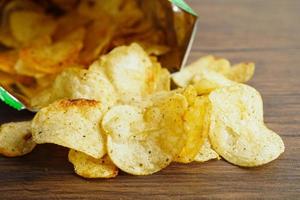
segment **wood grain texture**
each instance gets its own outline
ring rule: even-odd
[[[142,177],[132,176],[122,173],[117,178],[109,180],[85,180],[73,174],[72,166],[67,162],[67,150],[53,145],[40,145],[30,154],[24,157],[11,159],[0,157],[0,199],[126,199],[266,199],[300,199],[300,193],[300,65],[300,28],[299,24],[300,14],[300,1],[290,0],[189,0],[190,5],[198,12],[200,17],[199,30],[189,61],[210,53],[226,57],[235,62],[244,61],[254,61],[258,64],[255,78],[249,83],[258,89],[263,95],[266,123],[283,137],[286,147],[286,151],[278,160],[262,167],[250,169],[240,168],[229,164],[224,161],[213,161],[202,164],[193,163],[188,165],[174,164],[162,171],[151,176]],[[27,112],[19,113],[13,111],[0,104],[0,121],[20,120],[32,116]]]

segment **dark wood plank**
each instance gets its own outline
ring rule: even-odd
[[[189,61],[210,53],[226,57],[235,62],[244,61],[255,61],[257,65],[256,75],[250,84],[256,87],[263,94],[265,111],[265,120],[269,126],[283,137],[286,145],[286,151],[278,160],[262,167],[251,169],[246,169],[233,166],[223,161],[213,161],[202,164],[195,163],[187,165],[173,164],[164,170],[151,176],[141,177],[132,176],[122,173],[116,179],[106,180],[85,180],[73,174],[72,167],[67,160],[67,150],[53,145],[40,145],[30,154],[24,157],[11,159],[0,157],[0,199],[159,199],[298,199],[300,194],[300,88],[300,49],[300,27],[297,22],[300,18],[300,2],[296,0],[263,0],[188,0],[191,4],[200,14],[199,32]],[[0,104],[0,122],[31,117],[30,113],[17,113]]]

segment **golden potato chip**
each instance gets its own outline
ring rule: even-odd
[[[0,32],[0,43],[5,46],[8,47],[14,48],[18,48],[20,45],[20,44],[11,34],[9,30],[9,27],[4,26],[2,25]]]
[[[31,121],[27,121],[29,122],[22,122],[12,123],[2,124],[0,128],[0,154],[5,155],[3,156],[11,157],[22,156],[29,153],[33,150],[36,145],[32,138],[31,131]]]
[[[109,155],[115,165],[125,172],[136,175],[146,175],[154,173],[168,166],[173,159],[178,155],[184,146],[185,138],[184,132],[183,117],[187,107],[186,99],[182,95],[174,93],[164,92],[155,95],[150,98],[151,103],[145,107],[131,106],[134,108],[130,109],[130,121],[118,120],[119,115],[117,111],[115,114],[110,114],[111,110],[105,115],[102,126],[108,135],[107,146]],[[123,131],[116,126],[122,123],[126,123],[121,127],[125,127]],[[128,109],[128,107],[124,105],[124,110]],[[109,115],[109,121],[105,118]],[[121,107],[119,107],[118,109],[120,113]],[[116,120],[117,124],[113,124]]]
[[[145,128],[144,123],[143,114],[140,108],[134,106],[124,105],[118,105],[120,106],[115,106],[108,111],[105,115],[102,121],[102,128],[116,141],[120,141],[125,140],[129,138],[137,137],[141,132],[142,134]]]
[[[234,66],[227,72],[225,76],[229,79],[235,81],[235,82],[244,83],[248,81],[253,77],[255,70],[255,64],[253,63],[241,63]]]
[[[199,162],[205,162],[213,159],[217,159],[219,160],[220,158],[218,154],[219,153],[217,153],[213,150],[209,141],[208,138],[206,138],[203,145],[201,147],[199,151],[194,159],[194,161]]]
[[[74,63],[77,59],[80,51],[83,45],[82,41],[85,33],[85,29],[80,29],[75,31],[66,38],[51,45],[36,47],[37,46],[23,48],[20,52],[20,58],[24,64],[24,65],[42,73],[53,74],[57,73],[61,71],[65,68]]]
[[[118,169],[112,162],[108,156],[105,156],[99,159],[96,159],[85,154],[81,152],[74,150],[70,149],[68,156],[69,161],[74,165],[74,169],[76,173],[77,174],[85,178],[112,178],[117,176],[118,174]]]
[[[231,81],[238,82],[245,82],[249,81],[252,77],[255,71],[255,67],[254,63],[241,63],[232,67],[231,66],[229,61],[225,59],[219,59],[212,56],[207,56],[199,59],[199,60],[184,68],[179,72],[173,74],[172,76],[173,80],[177,85],[181,87],[185,87],[189,84],[197,84],[201,95],[202,88],[206,88],[208,84],[212,88],[219,88],[219,86],[223,86],[227,81],[227,86],[229,85],[227,79]],[[204,74],[207,77],[203,77]],[[208,81],[202,79],[208,79]]]
[[[171,89],[171,77],[170,73],[167,69],[163,68],[162,67],[160,63],[158,62],[156,58],[151,57],[152,65],[149,72],[148,73],[149,77],[148,82],[148,89],[149,94],[162,91],[170,91]]]
[[[102,118],[104,112],[101,103],[93,100],[60,100],[40,110],[33,119],[32,126],[32,133],[34,141],[39,144],[46,143],[51,143],[74,149],[82,152],[95,158],[100,158],[105,155],[106,151],[105,144],[105,137],[102,132],[99,124]]]
[[[37,70],[30,67],[23,62],[24,61],[20,59],[19,58],[15,64],[14,68],[17,73],[21,75],[30,76],[30,77],[39,78],[45,76],[45,73],[43,73]]]
[[[232,86],[216,90],[209,95],[209,98],[212,103],[213,108],[213,112],[218,114],[226,124],[232,127],[236,126],[237,130],[240,126],[241,121],[246,123],[247,121],[254,120],[260,123],[263,123],[263,104],[261,96],[258,91],[251,87],[246,85],[241,84],[237,84]]]
[[[39,93],[31,99],[31,107],[39,109],[50,104],[57,100],[65,98],[70,99],[78,99],[82,98],[85,99],[96,100],[100,102],[102,106],[102,109],[107,109],[116,103],[117,99],[116,93],[112,85],[101,71],[80,69],[78,68],[68,68],[58,75],[50,88]]]
[[[11,74],[15,74],[16,72],[14,68],[15,63],[16,64],[18,57],[18,52],[14,50],[8,50],[10,51],[6,51],[0,52],[0,71]]]
[[[198,95],[207,94],[216,89],[228,86],[234,85],[236,83],[232,81],[231,81],[221,74],[220,74],[208,69],[202,69],[201,73],[195,75],[191,82],[194,87],[196,88]]]
[[[80,62],[85,65],[89,65],[90,64],[99,57],[100,54],[106,52],[109,46],[114,33],[115,27],[111,24],[111,20],[106,16],[105,18],[97,21],[93,21],[92,23],[88,25],[85,38],[84,41],[84,46],[80,54]]]
[[[139,43],[147,53],[149,55],[160,56],[165,54],[169,52],[170,50],[170,48],[168,46],[164,45],[153,44],[147,43],[143,43],[141,42]]]
[[[282,140],[279,135],[265,127],[264,125],[252,120],[243,125],[241,122],[241,126],[238,130],[239,132],[227,125],[221,120],[214,119],[212,122],[210,134],[211,142],[215,151],[219,154],[225,159],[229,162],[236,165],[246,167],[253,167],[262,165],[270,162],[278,158],[280,154],[284,152],[284,144]]]
[[[100,63],[100,67],[103,68],[106,74],[111,82],[114,86],[120,97],[123,102],[130,102],[134,99],[138,99],[145,96],[149,94],[153,91],[153,73],[152,75],[153,66],[151,61],[149,57],[143,49],[137,44],[133,44],[129,46],[124,46],[118,47],[106,55],[101,57]]]
[[[214,56],[205,56],[194,62],[190,65],[185,67],[179,72],[173,74],[172,77],[174,81],[177,85],[181,87],[185,87],[190,84],[190,83],[196,75],[203,73],[203,69],[208,69],[212,71],[214,71],[221,74],[226,74],[230,69],[230,64],[228,60],[215,58]]]
[[[187,138],[184,147],[181,152],[175,160],[182,163],[187,163],[192,162],[202,146],[205,138],[207,137],[209,124],[207,122],[207,118],[209,114],[210,104],[209,100],[207,96],[197,97],[197,94],[194,88],[191,86],[186,88],[183,94],[187,93],[187,99],[189,99],[189,107],[184,117],[184,128],[185,134]],[[195,93],[192,97],[191,93]]]
[[[257,166],[268,163],[277,158],[280,154],[284,152],[284,144],[281,138],[275,133],[267,128],[266,127],[263,122],[263,109],[261,97],[259,93],[255,89],[245,85],[237,84],[237,85],[216,90],[209,95],[210,100],[212,104],[212,112],[211,125],[209,135],[213,149],[225,159],[234,164],[247,167]]]
[[[16,11],[11,13],[9,17],[10,23],[10,27],[12,34],[17,40],[23,44],[27,44],[37,38],[42,37],[46,35],[50,35],[55,31],[56,25],[55,21],[50,17],[45,15],[45,14],[38,12],[31,11],[27,11],[23,10],[25,11]]]

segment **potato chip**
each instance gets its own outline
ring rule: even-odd
[[[153,69],[152,63],[149,57],[138,44],[133,44],[129,46],[124,46],[118,47],[106,55],[101,57],[100,63],[100,67],[104,68],[106,74],[120,96],[120,99],[124,102],[130,102],[134,99],[138,99],[143,97],[152,93],[153,89],[153,73],[151,73]]]
[[[18,56],[18,52],[14,50],[12,50],[8,51],[0,52],[0,71],[10,74],[14,74],[16,73],[14,67],[15,63],[17,62]]]
[[[251,167],[265,164],[277,158],[280,154],[284,152],[284,144],[281,138],[275,133],[267,128],[266,127],[263,122],[263,109],[261,97],[257,91],[249,86],[239,84],[237,85],[216,90],[211,93],[209,97],[212,104],[212,117],[209,135],[214,150],[229,162],[240,166]]]
[[[99,159],[96,159],[85,154],[81,152],[74,150],[70,149],[68,156],[69,161],[74,165],[74,169],[76,173],[77,174],[85,178],[112,178],[117,176],[118,174],[118,169],[112,162],[108,156],[105,156]]]
[[[217,159],[219,160],[220,158],[218,154],[219,153],[217,153],[213,150],[209,141],[208,138],[206,138],[203,145],[201,147],[199,151],[194,159],[194,161],[199,162],[205,162],[213,159]]]
[[[196,61],[190,65],[185,67],[179,72],[173,74],[172,77],[174,81],[178,86],[182,87],[186,87],[194,77],[200,73],[202,73],[204,69],[208,69],[216,72],[222,74],[226,74],[230,69],[230,64],[228,60],[215,58],[214,56],[205,56]]]
[[[88,25],[85,38],[84,41],[84,46],[80,54],[80,62],[85,65],[89,65],[90,64],[98,58],[100,54],[106,52],[109,46],[114,33],[115,28],[111,23],[111,19],[106,16],[105,18],[98,21],[95,21]]]
[[[252,77],[254,73],[255,69],[255,63],[241,63],[232,67],[231,66],[229,61],[225,59],[219,59],[215,57],[211,56],[207,56],[199,59],[199,60],[184,68],[179,72],[173,74],[172,76],[173,80],[177,85],[181,87],[185,87],[189,84],[197,84],[199,88],[206,88],[206,85],[212,85],[211,88],[220,88],[218,87],[213,87],[213,85],[220,86],[225,86],[221,83],[227,83],[226,78],[232,81],[237,82],[245,82],[249,81]],[[203,75],[206,75],[207,80],[208,79],[210,83],[205,80],[201,80],[204,79]],[[207,70],[209,73],[211,74],[207,74]],[[224,84],[227,86],[230,84]],[[210,81],[212,79],[215,81]],[[202,89],[199,90],[202,91]]]
[[[52,86],[48,89],[43,91],[35,96],[31,101],[31,106],[34,108],[39,109],[50,104],[57,100],[65,98],[70,99],[78,99],[82,98],[85,99],[96,100],[100,102],[103,109],[107,109],[115,104],[117,100],[117,96],[115,91],[112,85],[101,71],[80,69],[78,68],[69,68],[64,70],[61,74],[57,76]]]
[[[39,144],[46,143],[51,143],[74,149],[82,152],[95,158],[100,158],[105,155],[106,151],[105,144],[105,137],[102,132],[99,124],[102,118],[104,112],[101,103],[93,100],[60,100],[40,110],[33,119],[32,126],[32,133],[34,141]]]
[[[248,81],[253,77],[255,70],[255,64],[253,63],[241,63],[232,67],[229,72],[227,72],[225,76],[229,79],[235,81],[235,82],[244,83]]]
[[[5,46],[8,47],[14,48],[18,48],[20,45],[20,44],[11,34],[9,30],[9,27],[4,26],[2,25],[0,32],[0,43]]]
[[[29,122],[21,122],[2,124],[0,128],[0,154],[5,155],[3,156],[11,157],[22,156],[29,153],[33,150],[36,145],[32,138],[31,131],[31,121],[27,121]]]
[[[210,103],[207,96],[197,97],[197,94],[194,88],[190,86],[190,87],[186,88],[183,94],[187,93],[187,99],[189,99],[189,107],[184,117],[184,129],[187,139],[184,147],[181,152],[176,159],[177,162],[186,163],[192,162],[202,146],[205,138],[207,137],[209,124],[207,122],[207,118],[209,114]],[[192,92],[195,95],[191,95]]]
[[[147,53],[149,55],[160,56],[165,54],[169,52],[170,50],[170,48],[168,46],[164,45],[153,44],[147,43],[141,43],[143,42],[139,43]]]
[[[252,120],[252,119],[260,123],[263,123],[263,104],[261,96],[258,91],[251,87],[246,85],[240,84],[232,86],[223,88],[215,91],[209,95],[209,98],[212,103],[214,113],[218,113],[224,122],[232,127],[240,128],[241,122],[245,122]]]
[[[27,44],[37,38],[42,37],[46,35],[50,35],[55,31],[56,25],[55,21],[50,17],[45,15],[45,14],[38,12],[31,11],[27,11],[23,10],[25,11],[16,11],[11,13],[9,17],[10,23],[10,27],[12,34],[17,40],[23,44]]]
[[[220,74],[208,69],[202,69],[201,73],[198,74],[193,78],[191,83],[193,84],[196,89],[198,94],[200,95],[207,94],[216,89],[233,85],[236,83],[232,81],[231,81],[225,77],[221,74]]]
[[[42,73],[53,74],[57,73],[61,71],[65,68],[74,63],[77,59],[80,51],[83,45],[82,41],[85,33],[85,29],[80,29],[75,31],[63,40],[58,42],[51,45],[36,47],[37,46],[23,48],[20,52],[20,58],[24,64],[24,65]]]
[[[19,58],[15,64],[14,68],[17,73],[21,75],[30,76],[30,77],[39,78],[45,76],[45,73],[43,73],[37,70],[30,67],[23,62],[24,61],[20,59]]]
[[[105,131],[109,133],[110,137],[112,137],[114,141],[123,141],[129,138],[131,138],[136,137],[145,130],[143,115],[143,114],[140,108],[134,106],[124,105],[118,105],[120,106],[115,106],[106,113],[102,121],[102,127]]]
[[[134,118],[130,118],[130,121],[118,120],[116,125],[114,122],[120,115],[116,112],[114,117],[110,110],[103,119],[102,126],[108,135],[108,139],[107,143],[108,153],[114,164],[124,171],[131,174],[138,175],[146,175],[154,173],[168,166],[173,159],[179,154],[183,147],[185,141],[183,119],[184,114],[187,108],[187,104],[186,99],[182,95],[174,93],[163,92],[155,95],[150,98],[150,105],[143,107],[132,107],[130,116],[135,116]],[[118,129],[117,124],[123,123],[122,122],[126,124],[121,126],[126,127],[125,131]],[[106,116],[110,118],[115,120],[107,120]],[[128,107],[124,105],[124,109],[128,109]],[[123,108],[119,107],[119,112]],[[121,136],[115,139],[117,135]],[[138,123],[131,123],[133,122],[140,122]],[[121,139],[127,137],[127,139]]]
[[[263,124],[258,124],[257,122],[253,121],[248,122],[246,125],[241,125],[238,133],[232,128],[224,123],[220,120],[213,120],[212,122],[210,136],[213,147],[221,156],[229,162],[236,165],[246,167],[253,167],[258,166],[269,163],[279,157],[280,154],[284,152],[284,144],[282,140],[279,135],[265,127]]]

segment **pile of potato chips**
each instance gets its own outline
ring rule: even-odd
[[[0,44],[6,47],[6,51],[0,51],[0,84],[7,90],[31,108],[30,100],[38,93],[49,87],[55,77],[67,68],[87,69],[101,55],[108,53],[117,46],[128,45],[134,42],[142,46],[149,55],[158,57],[162,61],[171,57],[180,59],[179,50],[184,51],[183,46],[186,39],[186,31],[192,28],[187,15],[183,12],[171,13],[164,8],[171,7],[171,3],[158,0],[147,1],[133,0],[105,0],[101,1],[93,0],[40,0],[0,0],[0,19],[1,23],[0,34]],[[172,25],[168,22],[172,19]]]
[[[253,63],[243,63],[231,66],[228,60],[209,56],[203,57],[180,71],[172,74],[160,65],[156,58],[150,55],[139,45],[135,43],[128,46],[117,47],[107,54],[102,56],[85,69],[75,66],[71,66],[62,70],[45,89],[35,94],[31,100],[31,106],[39,110],[32,121],[3,124],[0,130],[0,153],[10,157],[24,155],[32,151],[37,144],[50,143],[70,148],[68,159],[74,165],[74,169],[77,174],[86,178],[111,178],[117,176],[119,170],[135,175],[148,175],[160,171],[173,162],[185,163],[200,162],[222,158],[235,165],[247,167],[259,166],[271,162],[284,152],[284,143],[276,133],[266,127],[263,117],[263,104],[260,94],[253,88],[243,83],[251,79],[254,73],[255,67]],[[77,32],[72,32],[70,39],[72,45],[76,44]],[[177,85],[171,90],[171,79]]]

